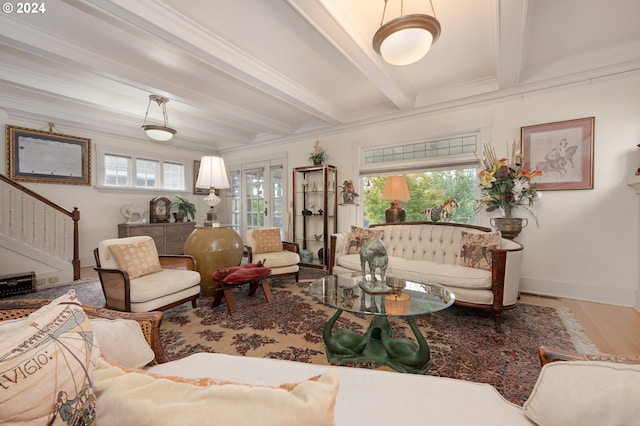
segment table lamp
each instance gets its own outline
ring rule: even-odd
[[[387,201],[391,201],[391,206],[385,212],[386,223],[404,222],[406,218],[406,213],[405,209],[401,207],[401,202],[410,200],[410,197],[407,182],[405,176],[399,175],[401,176],[389,176],[383,191],[382,200]]]
[[[217,218],[217,214],[214,209],[222,200],[215,192],[216,189],[225,189],[230,187],[225,165],[223,158],[215,156],[203,156],[200,161],[200,165],[198,177],[196,183],[196,188],[200,188],[209,189],[209,195],[202,200],[210,207],[204,222],[204,227],[219,227],[220,224]]]

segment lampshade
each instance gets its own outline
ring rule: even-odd
[[[148,137],[153,140],[167,142],[165,141],[170,141],[177,132],[175,129],[168,127],[168,117],[166,107],[166,103],[170,100],[164,97],[156,95],[150,95],[144,121],[142,127]],[[146,124],[149,111],[152,101],[156,102],[161,107],[163,116],[163,126],[157,125]]]
[[[220,197],[214,193],[216,189],[224,189],[230,187],[225,165],[223,158],[215,156],[203,156],[200,161],[200,166],[198,176],[196,183],[196,188],[206,188],[210,191],[208,196],[203,198],[204,203],[209,206],[210,210],[207,214],[207,218],[204,224],[205,227],[210,227],[218,223],[216,215],[214,212],[214,207],[221,203]]]
[[[418,14],[403,15],[403,0],[401,0],[401,9],[399,17],[391,20],[383,25],[386,8],[388,0],[385,0],[385,4],[380,27],[373,37],[373,49],[382,56],[384,60],[393,65],[407,65],[416,62],[426,55],[434,42],[439,38],[441,31],[440,23],[434,16]],[[433,6],[431,2],[432,11]]]
[[[382,200],[387,201],[391,201],[391,206],[385,212],[385,218],[387,223],[404,222],[406,218],[406,211],[398,204],[401,202],[410,200],[410,196],[407,183],[405,176],[389,176],[382,194]]]
[[[409,191],[407,183],[405,176],[388,176],[386,184],[382,196],[382,200],[387,201],[410,201],[410,196]]]

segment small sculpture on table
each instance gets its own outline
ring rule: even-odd
[[[388,265],[388,257],[384,243],[380,238],[373,238],[365,243],[362,247],[360,253],[360,259],[362,274],[362,279],[360,286],[366,291],[370,293],[389,293],[390,289],[386,284],[386,272]],[[381,279],[378,281],[375,271],[379,269]],[[367,279],[366,268],[367,264],[369,268],[370,279]]]

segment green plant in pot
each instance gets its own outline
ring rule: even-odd
[[[310,154],[309,159],[309,161],[312,161],[314,165],[320,165],[324,163],[327,157],[327,155],[325,151],[319,144],[319,140],[317,140],[314,147],[314,151]]]
[[[196,205],[186,198],[180,195],[176,194],[176,200],[171,203],[171,207],[176,207],[178,210],[178,212],[173,213],[176,222],[180,222],[183,221],[185,216],[187,217],[187,221],[190,221],[190,217],[195,220]]]

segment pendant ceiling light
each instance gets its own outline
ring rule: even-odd
[[[424,57],[432,45],[440,37],[441,27],[439,22],[435,17],[435,11],[431,0],[430,4],[434,16],[419,14],[404,15],[404,0],[400,0],[400,16],[383,24],[388,0],[385,0],[380,27],[373,37],[373,49],[382,56],[384,60],[393,65],[406,65],[414,63]]]
[[[150,139],[158,141],[170,141],[177,132],[175,129],[168,127],[168,120],[166,104],[170,99],[157,95],[150,95],[147,109],[142,127],[144,129],[145,133]],[[162,109],[164,124],[163,126],[147,124],[147,118],[152,101],[155,101]]]

